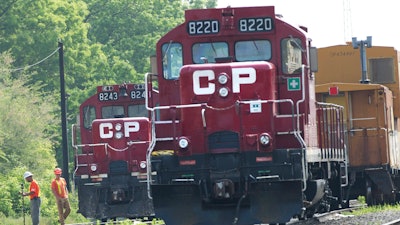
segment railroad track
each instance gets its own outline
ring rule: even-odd
[[[398,220],[394,220],[390,222],[389,222],[381,225],[400,225],[400,219],[396,219]]]
[[[340,217],[347,217],[347,216],[342,214],[345,212],[351,212],[351,211],[365,207],[366,207],[366,204],[362,204],[355,200],[351,200],[350,203],[350,207],[348,208],[340,209],[331,211],[326,213],[316,214],[311,218],[307,219],[309,220],[313,220],[319,222],[324,222]],[[293,219],[288,223],[286,224],[290,225],[300,224],[304,223],[304,220]]]
[[[365,204],[360,204],[357,202],[351,202],[350,205],[351,207],[349,208],[337,210],[326,213],[313,215],[315,216],[307,220],[303,220],[293,219],[286,224],[289,225],[303,224],[305,223],[310,224],[306,221],[312,222],[310,221],[315,221],[315,224],[324,223],[324,224],[329,223],[328,221],[332,220],[336,220],[340,217],[352,217],[350,216],[343,215],[344,212],[348,212],[365,207]],[[109,222],[105,222],[101,223],[95,222],[82,223],[66,224],[69,225],[99,225],[97,224],[106,225],[119,225],[117,224],[124,225],[166,225],[164,221],[160,219],[146,220],[147,221],[139,220],[130,220],[132,221],[126,220],[120,220]],[[395,219],[395,220],[381,224],[384,225],[400,225],[400,219]],[[268,225],[266,224],[257,224],[260,225]],[[311,223],[314,224],[314,222]]]
[[[160,219],[154,219],[150,221],[136,220],[129,220],[131,221],[124,219],[126,220],[120,220],[108,222],[96,222],[98,221],[92,222],[81,223],[67,224],[68,225],[116,225],[121,224],[126,225],[130,224],[131,225],[166,225],[164,221]],[[132,222],[133,223],[128,223],[130,222]]]

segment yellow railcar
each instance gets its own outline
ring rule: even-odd
[[[396,49],[389,47],[372,47],[366,49],[367,69],[366,73],[370,83],[361,83],[362,72],[360,51],[349,45],[341,45],[318,49],[318,56],[319,68],[316,74],[316,100],[322,102],[335,103],[344,107],[344,117],[347,136],[346,143],[348,154],[349,175],[351,184],[348,193],[352,198],[361,195],[366,196],[368,204],[394,202],[398,200],[400,157],[399,139],[398,135],[400,110],[398,59]]]

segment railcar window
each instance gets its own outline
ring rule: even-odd
[[[179,78],[179,72],[183,64],[182,45],[179,43],[173,43],[169,42],[171,43],[165,43],[162,47],[162,54],[163,60],[162,58],[163,66],[163,75],[165,79],[175,79]]]
[[[216,62],[216,58],[224,58],[229,56],[228,51],[228,44],[225,42],[214,42],[212,43],[197,43],[192,46],[192,52],[193,62],[197,64],[207,63],[214,63]]]
[[[370,77],[372,83],[386,84],[389,83],[395,83],[394,68],[394,62],[393,58],[371,58],[373,59],[369,59],[368,67],[369,79]]]
[[[85,128],[90,129],[93,120],[96,119],[96,111],[95,107],[91,106],[87,106],[83,107],[83,124]]]
[[[146,109],[145,105],[129,105],[128,108],[128,116],[131,117],[148,117],[148,113]]]
[[[123,106],[104,106],[106,107],[102,107],[102,117],[103,119],[108,118],[120,118],[125,116],[124,110]]]
[[[298,73],[301,71],[302,59],[302,51],[301,40],[297,38],[286,38],[281,41],[282,67],[283,73],[287,74],[291,74]]]
[[[271,59],[271,43],[267,40],[253,40],[249,41],[240,41],[235,43],[235,56],[237,61],[254,61],[267,60]]]

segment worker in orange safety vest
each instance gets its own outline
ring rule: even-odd
[[[65,220],[68,216],[69,215],[71,210],[70,208],[70,204],[68,198],[68,191],[65,179],[61,177],[62,171],[59,167],[54,170],[55,177],[56,178],[52,180],[51,187],[54,197],[55,195],[58,210],[59,220],[59,221],[61,225],[65,225]]]
[[[25,172],[23,176],[26,181],[30,183],[29,190],[29,192],[21,192],[22,197],[23,196],[29,196],[30,198],[30,205],[32,224],[35,225],[39,225],[40,219],[40,207],[41,203],[40,194],[40,189],[38,184],[36,180],[34,178],[33,180],[33,175],[31,172],[27,171],[28,172]]]

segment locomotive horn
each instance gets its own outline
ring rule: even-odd
[[[122,97],[127,97],[128,96],[127,91],[127,89],[125,85],[121,85],[119,88],[119,96]]]

